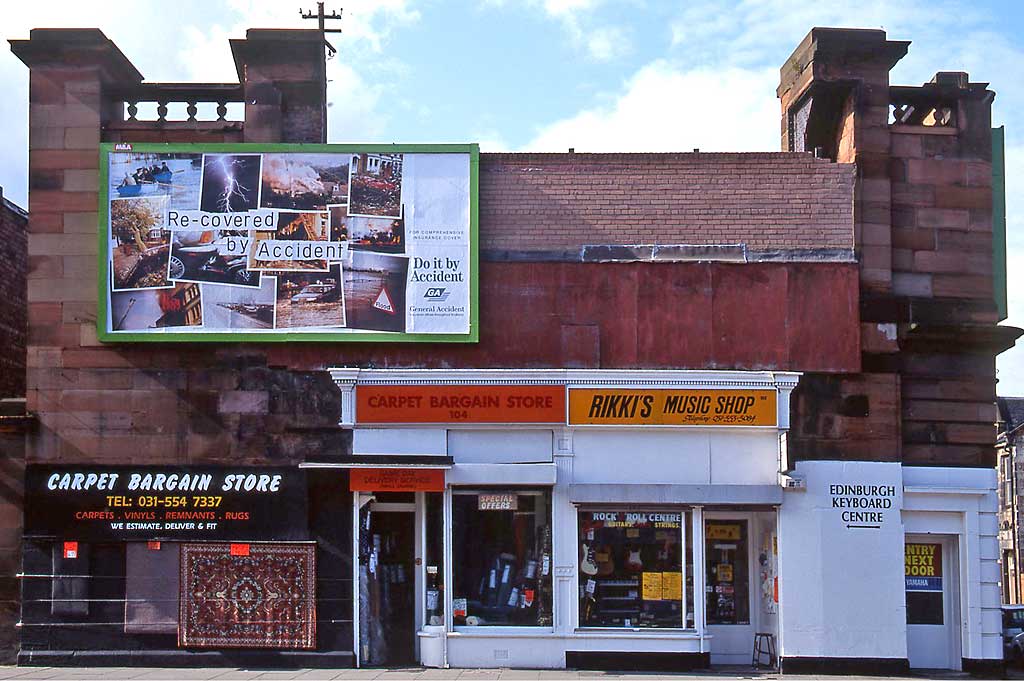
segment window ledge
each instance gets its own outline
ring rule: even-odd
[[[955,136],[959,133],[955,127],[915,125],[897,124],[889,124],[889,131],[894,134],[913,134],[926,135],[949,136]]]
[[[677,640],[700,639],[700,633],[694,629],[664,629],[640,628],[576,628],[573,633],[578,638],[635,638],[639,636]],[[703,639],[709,639],[713,636],[705,633]]]
[[[462,626],[456,626],[454,631],[448,632],[448,637],[457,637],[464,636],[468,638],[530,638],[542,636],[551,636],[554,632],[553,627],[529,626],[480,626],[476,627]]]

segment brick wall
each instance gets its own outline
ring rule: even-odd
[[[60,462],[233,463],[292,463],[315,451],[345,451],[347,434],[336,428],[339,395],[328,377],[267,366],[265,357],[234,348],[135,348],[122,352],[101,347],[96,340],[99,143],[105,141],[241,142],[251,140],[322,142],[323,135],[322,99],[309,107],[309,90],[324,85],[316,67],[300,68],[299,62],[313,54],[322,62],[322,43],[317,32],[251,31],[240,47],[291,66],[286,74],[262,72],[251,119],[241,123],[144,123],[124,121],[122,102],[113,93],[139,86],[143,77],[100,31],[35,29],[27,41],[12,41],[12,51],[30,66],[29,203],[32,213],[27,226],[27,409],[38,417],[35,430],[0,433],[0,633],[0,661],[10,661],[17,647],[18,585],[13,575],[20,570],[21,494],[24,460]],[[275,105],[279,116],[265,115]],[[0,248],[17,241],[6,238]]]
[[[266,346],[100,345],[96,339],[96,200],[97,145],[103,141],[172,140],[210,141],[210,131],[128,123],[103,94],[141,76],[100,33],[80,36],[91,45],[87,56],[76,54],[80,68],[67,68],[66,39],[47,49],[32,44],[66,36],[35,32],[15,49],[31,66],[30,202],[39,209],[30,222],[29,408],[39,415],[40,431],[29,440],[29,461],[267,462],[297,462],[312,452],[344,452],[346,443],[336,427],[335,393],[322,370],[330,366],[699,368],[857,370],[860,350],[856,329],[857,271],[853,263],[783,262],[748,264],[665,262],[655,263],[485,262],[481,266],[481,343],[474,345],[270,345]],[[743,243],[759,249],[849,250],[852,246],[853,166],[832,164],[804,154],[682,154],[546,155],[484,154],[481,163],[481,249],[523,250],[610,243]],[[274,66],[269,57],[292,62],[306,53],[294,51],[294,36],[251,32],[247,42],[262,42],[259,50],[232,43],[237,60],[259,58],[255,67],[240,69],[247,95],[245,124],[218,132],[228,140],[240,134],[245,141],[318,141],[323,132],[315,100],[316,78],[296,84],[281,79],[309,77],[310,69]],[[281,97],[298,98],[298,105],[285,107]]]
[[[892,175],[893,255],[893,290],[895,294],[914,297],[958,298],[982,301],[991,316],[965,321],[995,321],[995,310],[988,305],[993,299],[992,200],[992,158],[964,154],[958,135],[944,134],[953,131],[941,128],[936,130],[913,130],[894,135],[890,166]]]
[[[889,87],[888,71],[906,52],[908,42],[886,40],[885,32],[814,28],[784,67],[780,92],[784,119],[810,98],[833,102],[845,97],[843,107],[822,107],[806,127],[819,133],[831,131],[838,156],[855,163],[858,177],[854,210],[856,250],[860,267],[862,375],[843,377],[805,376],[796,392],[793,439],[795,456],[897,460],[913,465],[994,466],[995,420],[995,356],[1014,342],[1021,330],[995,326],[998,318],[993,296],[991,96],[986,84],[970,83],[967,74],[941,73],[921,87]],[[783,131],[783,145],[793,143],[788,125]],[[890,120],[890,104],[901,118]]]
[[[0,397],[20,397],[25,395],[26,318],[27,213],[3,197],[3,191],[0,187],[0,271],[4,272],[0,279],[0,348],[4,349],[0,356]]]
[[[851,263],[618,263],[484,263],[481,268],[481,341],[476,344],[364,344],[172,345],[130,344],[101,346],[90,340],[71,344],[57,337],[41,339],[53,345],[31,347],[29,405],[38,414],[40,429],[30,443],[29,461],[121,462],[139,459],[152,463],[295,463],[312,454],[344,453],[346,439],[336,427],[339,397],[324,369],[334,366],[508,368],[664,368],[805,369],[844,373],[858,368],[860,348],[856,332],[856,266]],[[92,334],[92,321],[66,322],[82,337]],[[51,303],[54,316],[79,307],[77,303]]]
[[[539,250],[599,244],[744,244],[755,250],[792,249],[853,249],[853,166],[813,158],[810,154],[770,153],[675,153],[671,154],[482,154],[480,179],[481,243],[484,249]]]

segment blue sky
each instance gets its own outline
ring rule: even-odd
[[[329,62],[330,142],[480,142],[482,150],[605,151],[762,151],[779,149],[779,108],[775,93],[779,67],[813,25],[884,28],[891,39],[912,40],[910,53],[892,72],[894,84],[921,84],[939,70],[963,70],[995,89],[994,125],[1007,125],[1010,299],[1010,323],[1024,327],[1024,175],[1024,125],[1018,112],[1024,111],[1024,3],[923,0],[840,2],[757,0],[662,2],[651,0],[484,0],[477,2],[394,0],[328,2],[328,10],[344,5],[343,35],[331,37],[341,53]],[[5,2],[0,9],[4,38],[25,38],[33,26],[99,26],[151,81],[227,81],[235,79],[227,38],[242,37],[247,27],[310,27],[298,18],[298,7],[315,8],[315,2],[177,1],[96,2],[53,0],[43,3]],[[0,144],[0,183],[7,197],[25,206],[27,147],[27,69],[8,52],[0,53],[0,119],[7,133]],[[999,358],[999,394],[1024,396],[1024,344]]]

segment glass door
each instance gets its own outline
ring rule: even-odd
[[[937,535],[907,535],[905,542],[905,579],[908,649],[909,664],[913,668],[942,669],[960,669],[961,659],[959,636],[958,573],[955,551],[957,544],[956,537]]]
[[[374,493],[374,500],[361,506],[359,513],[358,550],[358,620],[359,664],[364,667],[404,666],[416,663],[416,627],[415,504],[411,501],[412,493]]]
[[[756,626],[756,617],[751,600],[751,574],[755,574],[750,547],[750,530],[753,519],[753,514],[732,514],[707,512],[705,516],[704,535],[705,617],[708,631],[712,636],[711,652],[713,664],[737,664],[750,662],[753,637]]]

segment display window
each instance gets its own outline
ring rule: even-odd
[[[907,624],[943,625],[944,621],[942,554],[943,545],[939,543],[905,543],[905,579]]]
[[[706,592],[706,617],[708,625],[750,625],[748,532],[747,520],[706,520],[705,525]]]
[[[581,627],[667,628],[692,628],[692,546],[685,528],[691,517],[690,511],[631,510],[581,510],[579,514],[579,578],[580,594],[579,623]]]
[[[501,626],[552,626],[551,489],[482,489],[484,490],[455,490],[452,497],[453,567],[452,571],[453,589],[452,612],[454,625],[458,627]]]
[[[426,559],[425,570],[426,582],[424,610],[426,618],[426,624],[435,626],[444,624],[444,601],[443,548],[443,494],[438,492],[426,492],[425,497],[426,525],[427,540],[425,545]]]

